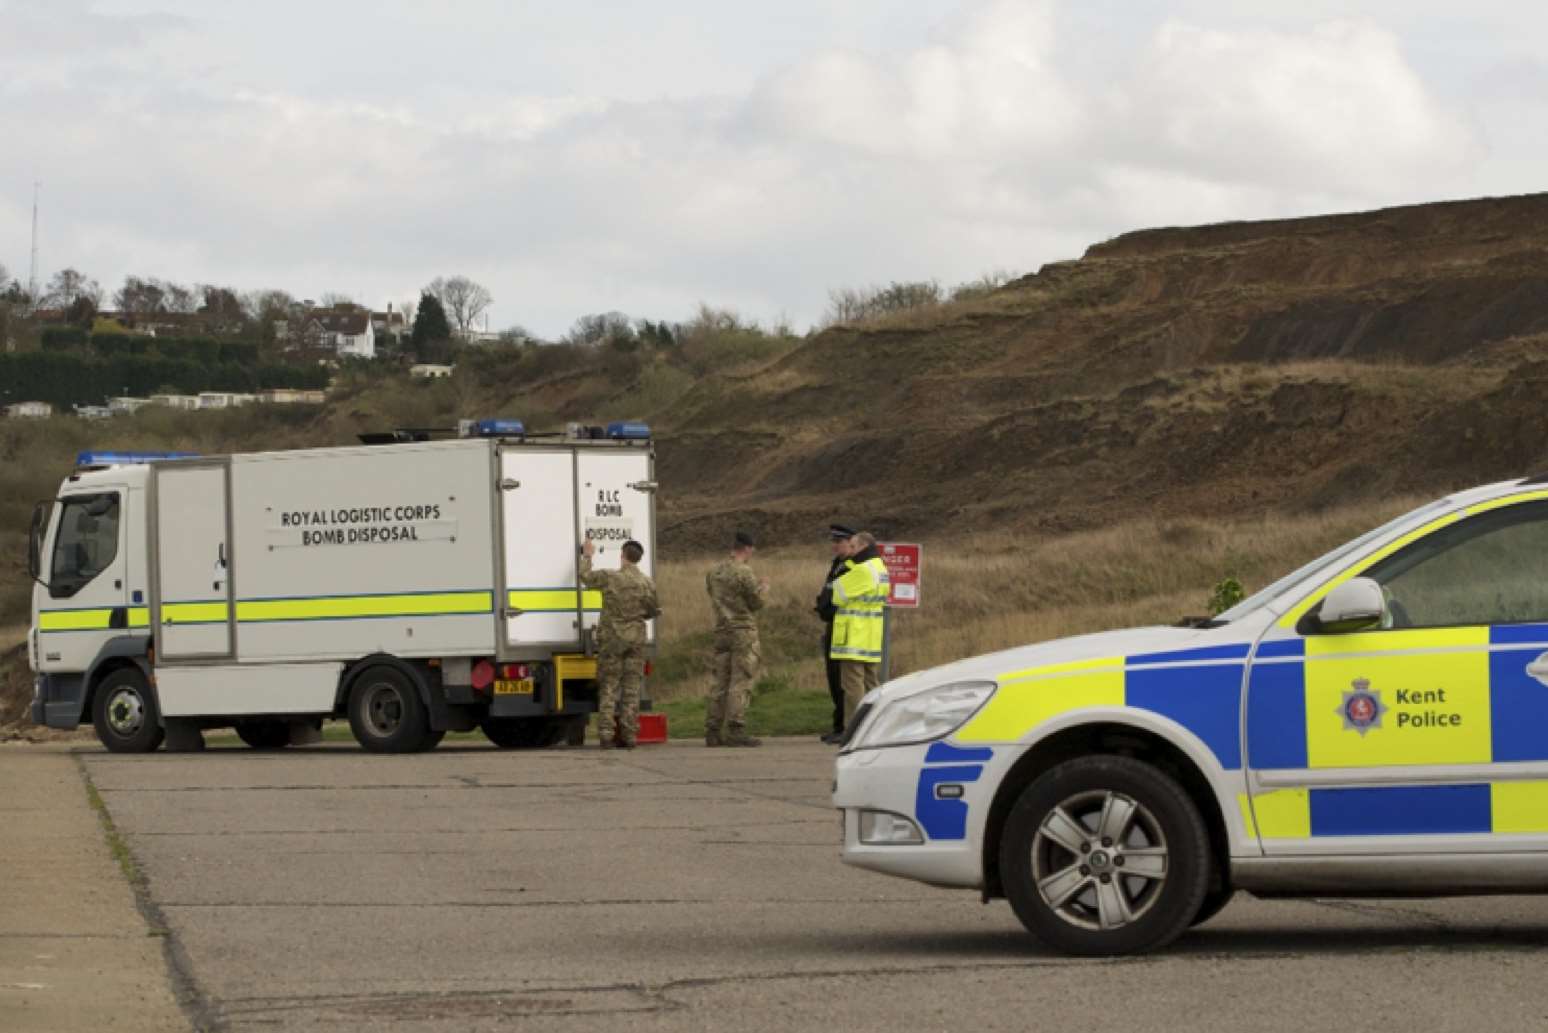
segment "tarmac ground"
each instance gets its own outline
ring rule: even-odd
[[[338,744],[264,754],[234,746],[192,754],[112,755],[90,746],[0,746],[0,864],[9,877],[0,910],[0,1030],[130,1029],[481,1031],[486,1030],[944,1030],[1428,1030],[1548,1028],[1548,897],[1385,902],[1236,900],[1218,917],[1157,956],[1115,961],[1077,961],[1052,955],[1024,933],[1007,905],[847,868],[838,861],[838,817],[829,805],[832,751],[813,740],[777,740],[755,750],[709,750],[688,742],[607,753],[593,748],[510,753],[469,741],[417,756],[375,756]]]

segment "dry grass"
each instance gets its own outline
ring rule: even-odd
[[[992,651],[1084,632],[1174,622],[1186,615],[1204,615],[1213,585],[1228,574],[1241,580],[1250,592],[1333,547],[1426,500],[1405,497],[1307,515],[1271,515],[1247,521],[1143,521],[1019,544],[983,537],[962,542],[926,542],[922,608],[897,615],[894,675]],[[770,579],[769,602],[760,619],[765,666],[771,679],[799,690],[819,690],[824,686],[819,644],[821,625],[810,610],[827,564],[821,547],[809,551],[784,549],[758,554],[752,564],[756,574]],[[661,700],[701,696],[708,692],[712,620],[703,577],[718,556],[664,563],[658,580],[664,616],[662,648],[652,692]]]

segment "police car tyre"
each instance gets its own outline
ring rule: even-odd
[[[1226,886],[1221,888],[1209,890],[1198,912],[1190,923],[1191,928],[1202,925],[1220,913],[1235,896],[1235,887]]]
[[[565,722],[546,718],[487,718],[480,724],[484,733],[494,745],[503,749],[536,749],[554,745],[566,737],[569,727]]]
[[[286,747],[290,744],[290,726],[287,721],[265,721],[243,722],[235,726],[236,735],[249,747],[260,750],[274,750]]]
[[[409,753],[425,749],[429,733],[428,715],[416,688],[402,672],[386,666],[368,668],[356,678],[350,693],[348,709],[349,722],[355,739],[367,751],[386,753]]]
[[[1195,804],[1175,781],[1153,765],[1132,758],[1103,755],[1077,758],[1050,769],[1025,789],[1008,816],[1000,848],[1000,869],[1007,898],[1025,927],[1047,945],[1070,955],[1100,956],[1142,953],[1163,947],[1189,928],[1204,903],[1213,863],[1206,828]]]
[[[93,722],[98,738],[109,751],[120,753],[152,752],[160,746],[165,737],[156,696],[138,669],[126,668],[111,673],[97,686],[93,699]]]

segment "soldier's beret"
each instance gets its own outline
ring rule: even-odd
[[[735,533],[734,540],[736,548],[741,548],[756,547],[756,543],[750,534],[740,530]]]

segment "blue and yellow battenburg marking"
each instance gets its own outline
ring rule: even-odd
[[[1099,708],[1145,709],[1170,719],[1193,733],[1210,749],[1224,770],[1239,770],[1242,766],[1240,715],[1242,687],[1249,645],[1228,645],[1046,665],[1001,676],[1001,689],[967,725],[951,738],[961,744],[1019,741],[1042,723],[1071,711]]]
[[[239,623],[262,623],[483,615],[492,614],[494,594],[487,590],[429,592],[310,597],[244,599],[236,602],[236,618]],[[585,612],[599,612],[602,606],[601,592],[560,587],[511,589],[508,594],[508,605],[523,612],[543,613],[574,612],[578,603]],[[39,615],[40,632],[100,631],[113,628],[113,614],[124,607],[97,607],[43,610]],[[229,604],[224,600],[189,600],[164,603],[161,617],[176,626],[223,624],[229,619]],[[125,628],[141,629],[149,626],[149,607],[127,607]]]
[[[1265,841],[1324,837],[1491,834],[1548,834],[1548,781],[1513,781],[1438,785],[1278,789],[1256,794],[1250,801],[1242,794],[1238,804],[1249,835],[1260,835]]]
[[[989,748],[957,748],[943,741],[931,744],[926,754],[916,790],[915,817],[929,840],[936,841],[965,840],[969,806],[959,795],[947,795],[942,788],[976,782],[993,755]]]

